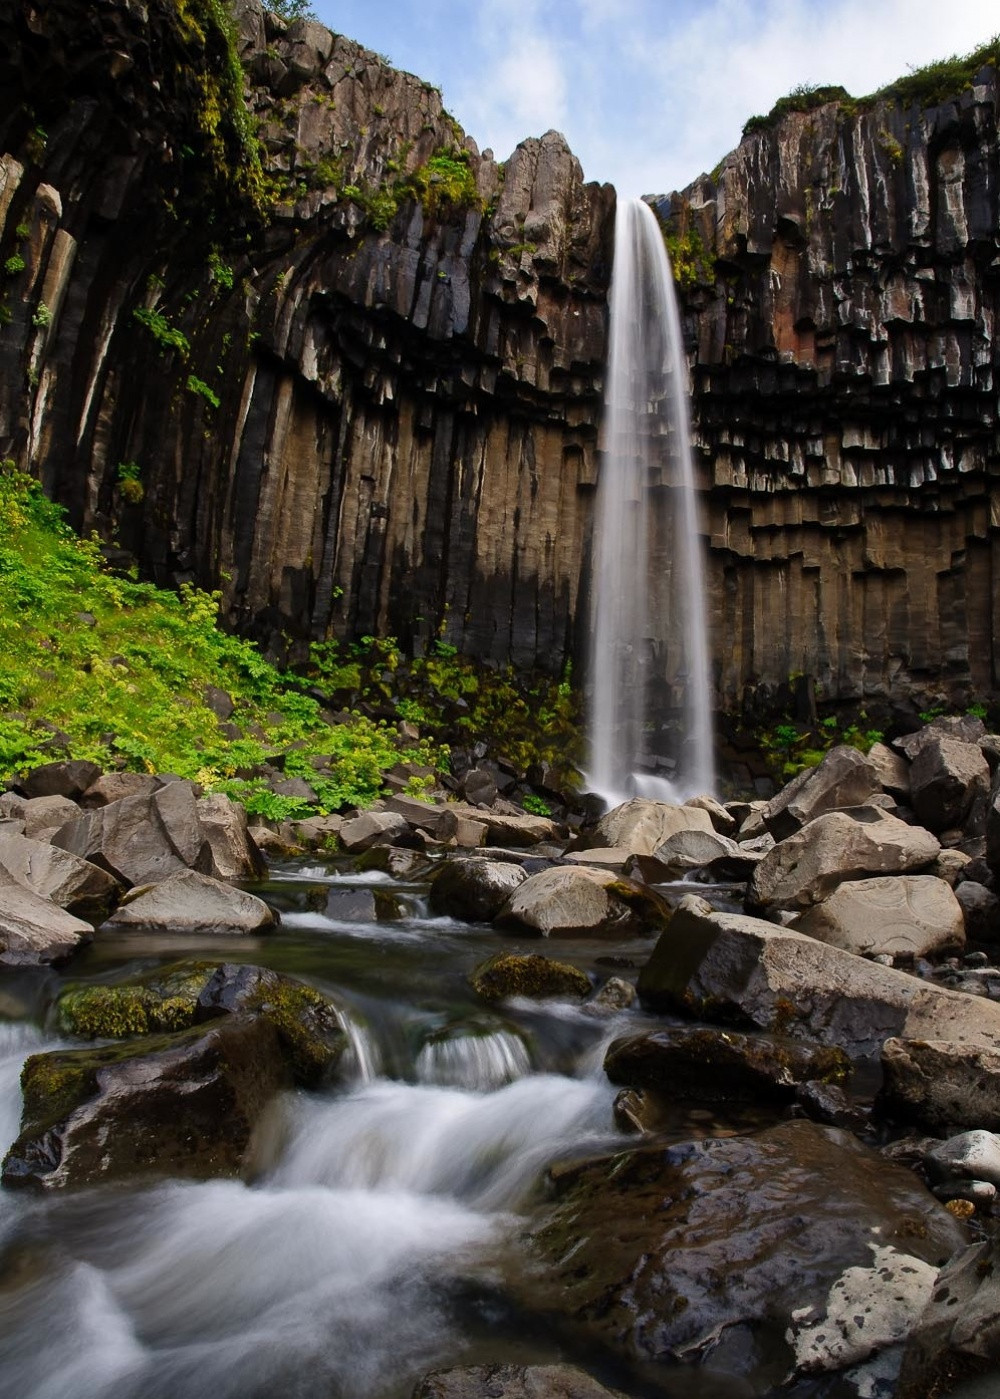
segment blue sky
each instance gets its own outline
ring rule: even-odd
[[[311,0],[320,20],[442,88],[446,107],[480,145],[505,160],[519,140],[554,128],[564,132],[590,179],[613,182],[622,194],[661,193],[682,187],[737,145],[743,122],[800,83],[839,83],[859,96],[933,59],[970,51],[1000,31],[998,0],[463,0]]]

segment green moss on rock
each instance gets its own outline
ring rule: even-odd
[[[484,1000],[492,1002],[516,996],[538,999],[560,996],[581,999],[591,992],[590,982],[585,973],[570,965],[536,954],[526,955],[500,953],[476,969],[469,978],[473,987]]]

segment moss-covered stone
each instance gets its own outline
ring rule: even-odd
[[[58,998],[56,1012],[59,1032],[84,1038],[123,1039],[155,1033],[176,1031],[194,1025],[198,997],[218,965],[214,962],[177,963],[159,970],[140,982],[121,985],[71,986]]]
[[[473,989],[486,1001],[493,1002],[516,996],[538,999],[553,997],[583,998],[590,994],[591,984],[585,973],[570,965],[543,956],[500,953],[476,969],[470,978]]]

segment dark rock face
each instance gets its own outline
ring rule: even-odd
[[[618,1392],[609,1390],[577,1367],[566,1365],[537,1366],[490,1365],[434,1372],[423,1379],[414,1391],[413,1399],[624,1399]]]
[[[890,1252],[939,1266],[963,1239],[959,1227],[906,1170],[884,1163],[845,1132],[797,1121],[755,1135],[662,1148],[652,1145],[556,1172],[557,1204],[535,1242],[550,1267],[537,1283],[542,1301],[586,1335],[612,1347],[629,1359],[665,1362],[702,1357],[725,1373],[728,1338],[737,1337],[738,1374],[752,1374],[770,1352],[772,1365],[794,1311],[799,1326],[806,1309],[822,1317],[832,1285],[848,1267],[871,1268],[873,1239]]]
[[[474,655],[555,670],[582,648],[615,193],[584,181],[579,165],[557,132],[523,142],[501,168],[454,125],[433,89],[319,25],[281,22],[252,0],[240,3],[240,51],[279,203],[263,220],[249,215],[245,153],[227,114],[207,137],[202,86],[222,70],[225,47],[204,6],[105,4],[19,2],[0,18],[0,215],[4,255],[25,265],[5,280],[0,368],[0,450],[37,474],[79,525],[117,535],[158,581],[222,586],[224,618],[280,649],[330,634],[392,633],[418,648],[437,633]],[[989,67],[956,101],[923,111],[886,106],[852,117],[832,104],[751,136],[709,177],[661,203],[661,212],[705,253],[682,279],[694,379],[693,419],[709,539],[710,609],[719,700],[775,702],[794,672],[814,676],[828,697],[922,693],[958,700],[995,689],[996,540],[997,74]],[[446,149],[465,155],[478,198],[455,205],[393,194]]]

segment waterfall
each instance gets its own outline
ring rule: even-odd
[[[685,358],[669,260],[655,215],[642,200],[619,201],[616,218],[614,266],[610,297],[610,340],[602,460],[597,495],[594,546],[588,786],[611,806],[637,794],[673,801],[713,789],[714,775],[705,592],[690,441]]]

